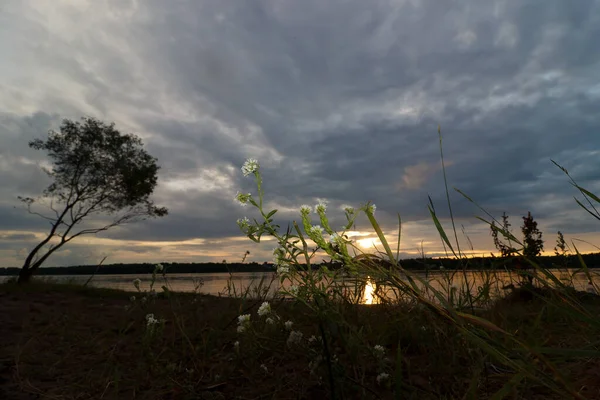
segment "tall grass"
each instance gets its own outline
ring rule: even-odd
[[[457,189],[459,193],[482,210],[489,219],[477,217],[500,233],[504,238],[521,247],[516,251],[533,269],[525,275],[532,277],[531,284],[523,282],[522,275],[516,277],[513,284],[507,286],[494,269],[467,273],[467,267],[471,261],[461,250],[449,193],[443,156],[441,131],[438,132],[447,203],[453,235],[448,235],[431,200],[428,206],[432,220],[446,249],[460,261],[461,268],[444,272],[431,279],[403,268],[398,256],[401,239],[401,220],[398,216],[400,228],[394,252],[375,216],[375,205],[368,203],[357,209],[346,209],[347,225],[343,231],[335,232],[330,227],[325,203],[316,204],[314,211],[308,206],[302,206],[300,212],[303,230],[295,221],[292,229],[281,235],[271,219],[278,210],[264,210],[263,180],[257,160],[248,160],[242,168],[245,175],[252,175],[257,183],[258,199],[249,194],[238,194],[237,199],[243,204],[251,204],[258,209],[263,221],[238,219],[239,228],[251,239],[259,243],[263,234],[274,237],[278,244],[275,254],[281,281],[288,280],[297,290],[284,290],[284,294],[292,297],[317,316],[332,397],[342,396],[342,386],[352,366],[348,365],[343,376],[334,373],[328,345],[336,335],[343,335],[342,343],[365,343],[362,330],[346,320],[345,305],[359,303],[365,287],[375,287],[376,304],[398,307],[396,312],[404,312],[406,305],[429,312],[430,329],[445,336],[454,335],[471,349],[469,364],[475,374],[462,393],[465,398],[478,398],[483,378],[481,374],[492,366],[495,371],[504,371],[508,375],[503,384],[487,395],[491,398],[502,398],[515,393],[529,393],[532,389],[564,398],[585,398],[556,364],[567,358],[583,360],[600,356],[598,341],[564,348],[549,346],[545,340],[521,336],[518,331],[509,331],[491,320],[481,309],[490,309],[502,293],[511,289],[513,300],[522,297],[540,302],[542,306],[539,312],[528,320],[534,330],[540,327],[549,309],[555,318],[564,318],[584,324],[594,331],[600,330],[600,321],[584,304],[580,293],[574,290],[572,281],[559,280],[549,269],[523,256],[523,244],[510,232],[498,227],[498,221],[470,197]],[[365,254],[344,236],[359,215],[365,215],[384,249],[374,254]],[[394,381],[388,388],[400,399],[402,392],[410,389],[403,380],[402,368],[404,352],[402,346],[389,345],[396,348],[394,366],[389,374]],[[341,269],[333,271],[326,268],[312,269],[311,262],[319,252],[344,265]],[[597,219],[600,215],[591,201],[600,202],[600,198],[571,181],[588,201],[588,207],[578,200],[578,204]],[[592,275],[580,256],[581,271],[594,283]],[[344,291],[349,280],[353,282],[354,290]],[[320,225],[313,225],[311,215],[317,217]],[[365,351],[358,348],[345,351]],[[339,325],[348,328],[341,331]],[[479,279],[472,279],[475,273]]]

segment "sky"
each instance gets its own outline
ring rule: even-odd
[[[483,255],[494,250],[489,228],[475,217],[486,215],[453,189],[460,189],[496,218],[506,211],[517,234],[522,218],[530,210],[544,235],[546,250],[552,253],[558,229],[584,252],[600,245],[600,223],[575,204],[576,190],[551,160],[558,162],[584,187],[600,192],[600,2],[551,0],[457,1],[417,0],[222,0],[3,0],[0,7],[0,266],[17,266],[49,229],[48,222],[26,212],[16,196],[38,196],[50,182],[40,168],[49,165],[45,154],[28,148],[27,142],[59,127],[62,119],[88,116],[115,123],[120,132],[138,135],[161,166],[154,201],[170,210],[168,217],[124,226],[70,243],[48,260],[47,266],[95,264],[107,255],[105,263],[239,261],[250,250],[249,261],[271,261],[274,240],[255,244],[241,234],[235,220],[243,216],[257,217],[256,211],[233,201],[237,191],[257,193],[253,180],[242,175],[240,168],[247,157],[259,160],[264,183],[266,208],[279,210],[277,221],[284,228],[299,217],[299,206],[326,200],[332,225],[339,228],[345,220],[342,209],[372,201],[386,236],[395,243],[398,227],[397,213],[402,217],[401,257],[440,256],[445,252],[427,209],[429,195],[446,230],[452,232],[440,159],[439,125],[442,133],[448,187],[460,245],[468,254]],[[365,216],[359,218],[351,237],[367,252],[376,237]]]

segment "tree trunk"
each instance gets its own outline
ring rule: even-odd
[[[22,266],[24,267],[20,270],[19,275],[17,282],[19,284],[24,284],[29,282],[34,272],[34,269],[33,269],[28,266]]]

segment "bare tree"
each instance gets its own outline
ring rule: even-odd
[[[29,212],[50,222],[50,230],[45,238],[31,250],[25,260],[18,279],[19,283],[27,282],[38,269],[53,253],[72,240],[82,235],[98,233],[119,225],[167,215],[167,208],[155,206],[150,197],[156,185],[159,167],[155,159],[144,150],[141,139],[131,134],[122,134],[114,128],[114,124],[106,124],[94,118],[83,118],[81,123],[64,119],[59,131],[49,131],[47,140],[35,139],[28,144],[32,149],[47,151],[54,167],[44,170],[53,181],[38,198],[19,197]],[[111,221],[92,227],[81,227],[82,222],[100,214],[110,215]],[[34,210],[33,205],[46,203],[50,209],[50,216]]]

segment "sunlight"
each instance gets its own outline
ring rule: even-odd
[[[355,242],[361,247],[365,249],[373,248],[380,245],[381,243],[378,239],[374,238],[367,238],[363,239],[360,239]]]
[[[371,277],[367,277],[367,280],[365,286],[363,300],[363,304],[374,304],[376,303],[375,294],[376,286],[374,282],[369,278]]]

